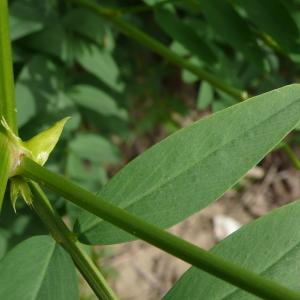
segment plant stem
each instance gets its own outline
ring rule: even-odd
[[[103,276],[94,264],[90,257],[81,249],[79,244],[76,240],[74,233],[71,232],[51,205],[46,196],[37,183],[30,182],[30,186],[34,197],[33,203],[33,207],[38,215],[48,228],[55,240],[63,245],[63,246],[71,256],[83,276],[87,281],[99,299],[108,300],[117,300],[117,298]]]
[[[93,11],[97,14],[107,19],[116,25],[122,33],[133,39],[147,47],[167,60],[171,63],[187,70],[198,76],[198,79],[205,80],[213,85],[213,86],[239,100],[245,100],[247,97],[247,93],[236,88],[228,85],[223,81],[216,77],[210,73],[194,65],[184,58],[181,57],[175,53],[158,41],[152,37],[147,34],[124,21],[120,16],[121,12],[108,9],[101,6],[88,0],[68,0],[85,7]]]
[[[72,202],[106,221],[115,225],[133,235],[138,237],[159,248],[201,269],[236,286],[260,297],[265,299],[286,300],[293,300],[300,299],[300,293],[290,290],[269,279],[260,276],[239,266],[200,248],[169,233],[156,226],[150,224],[138,217],[90,193],[61,176],[54,173],[40,166],[30,159],[25,157],[22,162],[20,167],[20,171],[22,175],[40,183],[46,186]]]
[[[8,180],[10,170],[11,158],[8,143],[8,141],[5,135],[0,132],[0,212],[1,210],[4,196]]]
[[[0,0],[0,117],[3,116],[12,130],[17,134],[16,110],[14,90],[14,81],[12,61],[11,44],[10,39],[9,26],[8,7],[7,0]]]
[[[17,134],[16,109],[14,95],[14,82],[12,60],[11,47],[9,29],[8,5],[7,0],[0,0],[0,120],[3,116],[12,130]],[[11,163],[11,153],[8,140],[2,131],[1,124],[0,125],[0,212],[2,207],[4,195],[6,188],[10,171]]]
[[[296,155],[293,151],[292,149],[287,143],[283,142],[281,148],[282,146],[282,150],[283,149],[290,159],[292,163],[297,170],[300,170],[300,161]]]

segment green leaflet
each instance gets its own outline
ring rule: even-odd
[[[105,40],[108,36],[109,31],[104,21],[100,18],[93,12],[82,8],[71,9],[67,14],[64,19],[64,23],[68,30],[72,30],[86,38],[96,43],[101,47],[105,46]],[[81,26],[78,26],[78,20],[81,20]]]
[[[67,63],[73,61],[74,57],[74,52],[76,53],[81,47],[80,41],[75,45],[72,37],[66,30],[60,22],[56,20],[49,26],[42,30],[25,37],[26,45],[31,49],[41,53],[45,53],[56,57]]]
[[[236,263],[245,268],[272,279],[291,289],[300,290],[299,276],[300,276],[299,262],[300,252],[300,225],[299,221],[300,207],[300,201],[296,202],[276,210],[244,227],[221,242],[217,246],[212,249],[213,253],[220,255],[227,259]],[[259,299],[258,298],[199,270],[195,268],[190,268],[177,282],[164,298],[164,300],[194,299],[237,300]]]
[[[197,108],[200,110],[202,110],[208,107],[213,101],[214,96],[214,92],[213,88],[208,82],[204,81],[203,81],[200,86],[198,91],[197,102]]]
[[[105,49],[100,49],[98,46],[90,44],[92,45],[86,45],[78,55],[77,59],[80,65],[89,72],[98,78],[110,88],[115,91],[120,92],[124,90],[124,84],[120,80],[120,71],[117,65],[110,52]]]
[[[37,235],[48,234],[47,230],[44,226],[41,220],[34,214],[30,208],[25,207],[21,202],[18,210],[17,217],[9,201],[9,193],[6,193],[6,195],[1,213],[0,220],[1,227],[0,228],[0,261],[8,251],[9,251],[18,244],[30,237]]]
[[[255,165],[282,140],[285,135],[295,127],[299,120],[300,112],[300,85],[294,84],[252,98],[241,103],[202,119],[172,135],[148,150],[126,166],[104,187],[100,193],[103,198],[141,217],[146,221],[165,228],[173,225],[205,207],[217,199],[232,186],[251,168]],[[76,229],[82,242],[94,244],[100,243],[104,244],[124,242],[133,239],[133,237],[89,213],[83,213],[79,218]]]
[[[89,161],[101,164],[101,165],[118,163],[120,159],[119,149],[106,139],[98,135],[90,133],[91,134],[78,134],[69,145],[71,152],[81,158]]]
[[[61,246],[56,243],[50,236],[38,236],[29,239],[21,243],[8,253],[0,262],[0,299],[13,300],[19,299],[26,300],[74,300],[79,299],[77,283],[77,278],[74,266],[70,257]]]
[[[270,1],[266,0],[238,0],[237,3],[246,10],[249,18],[260,30],[270,35],[278,43],[279,47],[289,52],[298,52],[298,47],[297,42],[299,35],[299,31],[296,24],[291,15],[287,10],[283,3],[279,0],[274,0]]]
[[[36,32],[41,31],[46,25],[56,21],[55,17],[56,17],[55,13],[53,9],[41,9],[44,8],[40,5],[35,5],[27,1],[19,1],[17,2],[13,2],[10,6],[10,19],[11,39],[14,41]]]
[[[67,116],[71,116],[73,118],[68,123],[67,130],[74,130],[78,128],[80,121],[80,115],[74,103],[66,94],[63,87],[65,84],[64,71],[62,64],[58,65],[45,56],[34,55],[23,67],[18,75],[16,85],[16,100],[18,115],[18,126],[21,127],[28,125],[32,128],[39,128],[52,123]]]
[[[195,32],[192,27],[186,24],[179,18],[173,13],[164,8],[154,9],[155,15],[155,20],[158,25],[163,29],[165,33],[172,37],[175,41],[179,43],[183,46],[194,55],[198,57],[204,62],[208,64],[212,64],[216,62],[216,56],[211,47],[207,44],[205,40],[199,36]]]
[[[81,85],[74,85],[68,94],[71,99],[77,104],[82,107],[89,109],[100,114],[104,116],[113,116],[118,117],[125,120],[127,119],[127,113],[125,109],[119,108],[112,96],[92,86],[86,85],[81,84]]]
[[[251,61],[254,64],[260,68],[262,63],[263,53],[261,49],[258,46],[256,39],[247,23],[238,13],[232,6],[229,1],[219,0],[212,0],[208,1],[204,0],[194,1],[204,15],[209,24],[214,30],[219,37],[227,43],[233,46],[237,51],[241,51],[244,55],[246,59]]]

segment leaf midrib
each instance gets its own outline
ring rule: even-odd
[[[39,282],[36,287],[35,291],[32,293],[34,297],[31,299],[37,299],[38,296],[40,291],[43,284],[43,282],[46,276],[47,270],[51,261],[52,258],[55,252],[56,247],[56,243],[54,241],[52,251],[49,251],[49,255],[48,253],[47,258],[45,261],[45,264],[43,269],[42,270]]]

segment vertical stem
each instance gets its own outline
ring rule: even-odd
[[[40,166],[28,158],[23,158],[20,169],[21,175],[42,183],[49,188],[75,204],[83,208],[106,221],[115,225],[129,233],[134,235],[163,250],[223,280],[264,299],[283,300],[299,300],[300,296],[299,292],[291,290],[269,279],[263,277],[245,269],[212,253],[204,250],[186,241],[181,239],[154,225],[147,223],[142,219],[92,194],[71,182],[63,177],[52,172]]]
[[[12,130],[17,134],[16,108],[15,102],[14,87],[14,81],[12,60],[11,45],[9,27],[9,20],[8,7],[7,0],[0,0],[0,117],[3,116]]]
[[[9,125],[15,133],[17,132],[16,113],[14,94],[14,84],[11,49],[11,41],[10,43],[8,8],[7,0],[0,0],[0,119],[4,117]],[[1,129],[0,136],[0,212],[2,205],[4,195],[8,180],[10,169],[10,163],[11,161],[9,148],[7,139],[4,135]]]
[[[61,243],[71,256],[81,273],[87,281],[99,299],[108,300],[116,300],[118,299],[108,284],[103,276],[94,264],[91,259],[80,247],[78,242],[76,242],[74,234],[70,231],[51,205],[46,196],[38,184],[30,182],[30,186],[34,197],[33,206],[36,212],[48,228],[54,238],[57,242]]]

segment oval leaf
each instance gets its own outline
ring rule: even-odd
[[[243,227],[213,248],[212,252],[229,260],[236,263],[245,268],[272,279],[291,289],[300,290],[299,276],[300,276],[299,260],[300,254],[300,226],[299,222],[300,206],[300,201],[296,202],[276,210],[266,216],[259,219],[250,224]],[[200,270],[192,267],[184,274],[168,293],[163,300],[199,299],[232,300],[239,300],[258,299],[258,298]]]
[[[0,262],[0,299],[13,300],[17,299],[28,300],[40,299],[41,300],[69,300],[79,299],[76,272],[72,260],[62,247],[57,244],[50,236],[38,236],[29,239],[21,243],[8,253]]]
[[[109,52],[94,45],[86,45],[77,57],[77,59],[80,65],[89,72],[94,75],[114,91],[121,92],[124,88],[124,84],[120,80],[120,71],[115,61],[112,56]]]
[[[114,164],[119,162],[120,156],[119,149],[102,136],[90,133],[88,134],[78,134],[69,145],[70,151],[74,154],[80,158],[93,162],[99,163],[104,165],[107,164]]]
[[[300,112],[300,85],[290,85],[258,96],[202,119],[188,127],[179,131],[148,150],[121,170],[101,191],[102,197],[139,216],[152,223],[165,228],[175,224],[203,208],[218,198],[231,187],[251,168],[255,165],[293,129],[299,120]],[[86,213],[80,216],[76,229],[79,233],[81,240],[86,243],[117,243],[133,239],[133,237],[121,231],[115,227],[90,214]]]
[[[127,113],[125,109],[119,108],[117,104],[113,98],[108,94],[92,86],[86,85],[80,84],[82,85],[77,85],[72,87],[72,89],[69,93],[69,97],[78,105],[91,110],[100,114],[104,116],[113,116],[118,117],[122,119],[127,119]]]

